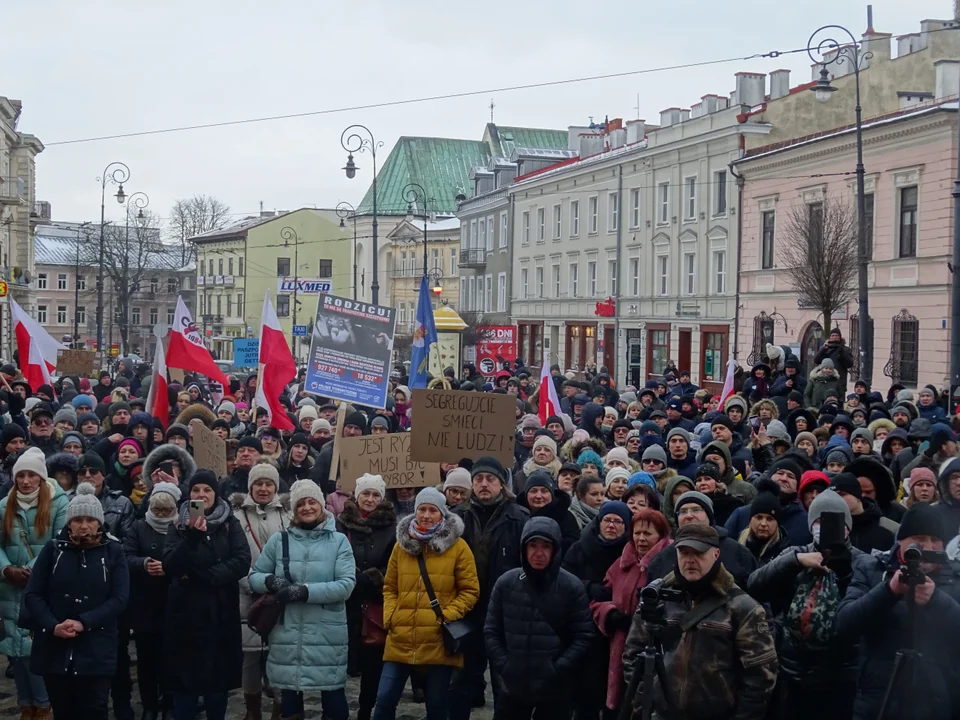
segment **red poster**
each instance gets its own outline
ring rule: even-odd
[[[476,363],[479,373],[492,378],[503,367],[500,358],[513,362],[517,356],[516,337],[517,329],[513,326],[479,326],[478,329],[486,338],[476,343]]]

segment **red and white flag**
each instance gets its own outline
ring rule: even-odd
[[[735,360],[731,357],[728,363],[726,375],[721,395],[720,405],[719,406],[722,411],[723,407],[728,398],[735,394],[734,387],[734,377],[737,364]]]
[[[541,369],[538,414],[541,423],[546,426],[548,417],[557,416],[562,418],[564,414],[561,409],[561,407],[550,370],[549,357],[549,351],[545,349]]]
[[[156,352],[153,366],[152,377],[146,404],[146,412],[152,416],[159,419],[165,429],[168,425],[170,408],[169,404],[167,370],[165,352],[161,336],[157,335]]]
[[[209,379],[219,383],[225,388],[230,385],[205,346],[199,329],[193,320],[182,298],[178,296],[174,324],[170,331],[169,342],[166,353],[166,363],[168,367],[187,370],[203,374]]]
[[[52,385],[50,373],[56,369],[59,349],[69,349],[56,340],[10,296],[9,298],[12,319],[19,356],[20,370],[34,392],[43,384]]]
[[[265,408],[270,421],[270,426],[283,430],[295,429],[279,400],[287,385],[296,375],[296,365],[282,330],[268,290],[265,295],[262,314],[259,348],[259,366],[257,390],[255,396],[257,407]]]

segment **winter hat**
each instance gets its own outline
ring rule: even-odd
[[[768,474],[771,478],[777,471],[782,470],[790,472],[794,477],[798,484],[803,473],[803,470],[798,462],[793,458],[788,455],[782,457],[770,466]]]
[[[265,462],[257,462],[250,470],[248,474],[248,492],[252,491],[253,484],[258,480],[268,480],[272,482],[277,490],[280,486],[278,469],[271,463]]]
[[[122,401],[118,401],[111,403],[108,414],[111,419],[118,412],[125,409],[128,413],[132,413],[132,408],[128,402]]]
[[[920,536],[924,535],[939,538],[946,543],[954,534],[946,532],[937,508],[926,503],[916,503],[903,515],[896,537],[898,541],[914,536]]]
[[[662,434],[659,426],[651,420],[646,420],[641,423],[639,430],[641,435],[652,434],[659,436]]]
[[[362,430],[366,428],[368,423],[367,418],[361,411],[354,411],[346,415],[343,426],[352,425]]]
[[[449,488],[458,488],[470,490],[472,487],[470,472],[464,468],[458,467],[448,471],[443,486],[444,491]]]
[[[821,363],[820,367],[826,369],[835,369],[835,366],[833,360],[829,358],[824,358]]]
[[[67,422],[76,427],[77,425],[77,415],[74,409],[69,406],[64,406],[54,415],[54,423]]]
[[[670,430],[667,435],[667,441],[669,444],[669,440],[675,436],[678,436],[685,440],[689,446],[691,439],[691,435],[686,429],[679,427],[677,427]]]
[[[263,453],[262,445],[259,439],[253,436],[246,436],[239,441],[237,449],[247,447],[255,449],[259,453]]]
[[[898,403],[905,402],[914,402],[913,392],[907,389],[903,389],[897,393],[896,399]]]
[[[423,504],[428,504],[436,506],[442,513],[447,507],[445,496],[435,488],[431,487],[424,487],[416,496],[414,507],[415,510]]]
[[[489,456],[484,456],[475,461],[471,471],[471,479],[481,472],[491,474],[498,478],[503,483],[505,483],[506,472],[502,464],[495,457]]]
[[[179,486],[173,483],[163,481],[157,483],[152,487],[150,508],[152,505],[152,499],[158,496],[167,495],[173,498],[175,504],[179,504],[182,496],[182,492]]]
[[[225,420],[219,418],[213,422],[210,427],[211,430],[223,429],[229,432],[230,428],[229,423]]]
[[[826,473],[818,470],[808,470],[803,473],[799,486],[798,491],[801,495],[810,487],[815,484],[820,485],[822,490],[826,490],[830,485],[830,479]]]
[[[533,450],[540,446],[548,447],[556,457],[557,451],[557,446],[554,439],[546,435],[541,435],[536,437],[533,446]]]
[[[316,407],[309,405],[305,405],[299,408],[297,415],[298,420],[301,421],[305,418],[310,418],[313,420],[319,418],[318,412]]]
[[[604,469],[604,464],[602,458],[593,450],[588,449],[581,452],[577,459],[577,462],[581,469],[588,464],[592,464],[600,470]],[[474,475],[476,471],[476,468],[474,468]]]
[[[666,466],[666,454],[662,446],[654,444],[648,447],[644,451],[642,455],[642,461],[652,460],[656,460]]]
[[[148,428],[152,428],[154,418],[146,412],[140,411],[132,413],[129,423],[129,427],[132,428],[138,425],[143,425]]]
[[[674,506],[674,512],[678,517],[681,506],[688,503],[693,503],[699,505],[707,514],[711,525],[715,523],[714,507],[712,502],[709,497],[695,490],[691,490],[684,493],[680,496]]]
[[[314,420],[310,428],[310,434],[314,435],[323,430],[332,433],[333,430],[331,425],[328,420],[320,418],[321,419]]]
[[[842,472],[837,474],[831,479],[830,487],[838,492],[845,492],[862,500],[862,489],[856,476],[848,472]]]
[[[543,487],[549,490],[552,496],[556,490],[556,484],[553,478],[547,471],[541,470],[536,470],[530,474],[526,480],[524,487],[524,493],[535,487]]]
[[[630,528],[632,521],[632,512],[626,504],[620,501],[613,501],[607,500],[601,506],[597,516],[598,523],[604,517],[609,514],[614,514],[619,516],[623,521],[626,528]]]
[[[177,436],[189,439],[189,430],[186,425],[178,423],[172,423],[166,431],[166,439],[169,443],[170,438]]]
[[[60,452],[52,455],[46,459],[46,464],[48,477],[53,478],[56,472],[61,471],[65,471],[76,475],[78,464],[78,458],[71,453],[64,452]]]
[[[371,429],[374,427],[383,427],[390,431],[390,425],[389,420],[385,417],[381,415],[377,415],[371,420],[370,425]]]
[[[931,469],[926,467],[916,467],[911,470],[909,477],[904,482],[905,491],[909,493],[918,482],[928,482],[936,487],[936,477]]]
[[[807,440],[812,443],[815,450],[819,447],[818,441],[815,435],[812,432],[804,431],[797,434],[796,439],[794,443],[795,447],[801,440]]]
[[[640,484],[646,485],[657,491],[657,486],[655,478],[650,474],[642,471],[638,471],[629,476],[628,483],[628,489]]]
[[[572,472],[578,475],[582,474],[581,473],[581,468],[578,463],[574,462],[567,461],[562,464],[559,472],[567,471]]]
[[[788,393],[787,398],[788,401],[792,401],[802,406],[804,402],[803,394],[797,390],[793,390]]]
[[[141,443],[133,437],[126,437],[117,445],[117,451],[127,446],[133,447],[137,452],[139,457],[144,457],[145,454]]]
[[[605,467],[608,467],[611,461],[618,461],[628,468],[630,465],[630,461],[628,451],[623,447],[615,447],[609,450],[604,459]]]
[[[232,416],[236,416],[236,406],[233,402],[225,400],[218,407],[216,412],[218,414],[223,411],[229,412]]]
[[[6,423],[0,430],[0,452],[13,440],[17,438],[26,440],[26,434],[22,427],[15,423]]]
[[[214,473],[206,469],[198,469],[190,479],[189,488],[191,490],[198,485],[202,484],[210,487],[213,489],[215,496],[219,497],[219,484]]]
[[[808,529],[812,531],[814,523],[819,520],[822,513],[827,512],[843,513],[844,517],[845,525],[848,530],[852,530],[852,515],[846,503],[835,490],[831,489],[821,493],[813,500],[808,510],[808,518],[807,516]]]
[[[703,462],[695,471],[693,479],[695,480],[702,476],[710,477],[717,482],[721,482],[721,474],[719,468],[719,466],[712,462]]]
[[[96,489],[92,484],[84,482],[78,485],[75,496],[70,502],[66,510],[66,522],[69,523],[73,518],[82,517],[89,517],[98,520],[102,526],[104,522],[104,515],[102,506],[96,495]]]
[[[766,427],[766,433],[768,437],[775,441],[780,441],[788,444],[791,444],[790,436],[784,423],[779,420],[774,419],[769,422]]]
[[[751,518],[758,514],[762,513],[770,515],[779,523],[780,519],[781,507],[779,497],[771,493],[763,492],[757,495],[750,504],[750,516]]]
[[[590,436],[586,430],[581,429],[577,429],[572,433],[571,440],[574,442],[583,442],[589,440]]]
[[[718,425],[721,425],[730,430],[731,432],[734,431],[734,425],[731,419],[727,415],[723,414],[719,414],[715,416],[711,422],[711,428]]]
[[[609,487],[613,480],[618,479],[618,478],[628,482],[630,474],[626,469],[619,467],[613,467],[607,471],[605,478],[605,487]]]
[[[295,509],[301,500],[308,498],[314,498],[321,506],[325,506],[324,496],[318,485],[313,480],[307,479],[302,479],[295,482],[290,489],[290,502],[291,508]]]
[[[851,436],[850,442],[852,443],[854,439],[861,438],[865,439],[872,447],[874,438],[871,431],[865,427],[861,427],[854,430]]]
[[[521,420],[521,429],[540,429],[542,426],[538,416],[531,414],[525,414]]]
[[[30,471],[45,479],[47,478],[47,473],[46,460],[42,450],[36,447],[28,447],[19,457],[16,461],[12,470],[11,476],[14,480],[21,471]]]
[[[91,452],[86,452],[80,457],[78,465],[78,472],[88,468],[95,470],[101,473],[106,474],[105,465],[103,460],[97,453]]]
[[[377,475],[365,473],[357,479],[353,496],[357,497],[366,490],[372,490],[378,493],[382,500],[386,495],[386,485],[381,475]]]
[[[295,445],[302,445],[308,448],[310,444],[308,439],[305,433],[301,432],[297,432],[290,438],[289,443],[289,447],[293,447]]]
[[[832,462],[841,462],[845,466],[850,463],[849,450],[844,446],[838,446],[828,452],[825,457],[824,466],[828,465]]]

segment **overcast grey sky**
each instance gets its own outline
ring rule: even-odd
[[[174,200],[201,192],[218,197],[240,215],[257,211],[261,200],[267,210],[359,201],[370,180],[369,157],[358,157],[362,170],[353,182],[344,179],[340,133],[349,123],[364,122],[384,143],[383,160],[399,135],[426,135],[480,139],[493,98],[498,124],[559,128],[586,123],[588,116],[634,118],[640,93],[640,116],[655,123],[663,107],[689,106],[706,93],[728,94],[734,87],[734,72],[791,68],[791,85],[809,80],[809,61],[804,54],[537,89],[222,128],[59,146],[56,141],[177,126],[317,110],[658,67],[803,47],[814,28],[830,23],[845,25],[858,36],[866,28],[866,5],[852,0],[809,0],[801,2],[686,0],[670,3],[592,3],[552,0],[454,4],[448,0],[352,0],[346,3],[300,0],[267,3],[250,0],[168,0],[157,2],[102,0],[42,0],[3,4],[4,41],[0,45],[0,94],[23,101],[20,129],[36,135],[49,146],[38,160],[38,198],[52,201],[55,220],[98,220],[99,188],[95,179],[109,161],[122,160],[132,169],[126,192],[145,191],[151,198],[150,209],[165,217]],[[946,0],[874,0],[874,28],[897,35],[917,31],[922,18],[950,18],[952,5]],[[114,202],[107,217],[123,215]]]

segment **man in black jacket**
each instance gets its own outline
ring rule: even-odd
[[[897,525],[883,516],[877,504],[868,498],[863,497],[860,484],[856,476],[851,473],[843,472],[836,475],[832,478],[830,487],[838,493],[850,510],[852,517],[852,527],[849,537],[852,546],[868,554],[876,550],[886,553],[894,544],[894,535]]]
[[[496,717],[505,720],[529,720],[531,716],[563,720],[570,717],[572,707],[571,696],[579,666],[593,638],[593,623],[585,590],[578,579],[560,567],[561,530],[553,519],[536,516],[525,525],[522,536],[521,567],[507,572],[494,584],[483,633],[492,669],[502,688],[496,702]]]
[[[558,491],[557,483],[546,470],[536,470],[526,479],[524,494],[518,498],[518,504],[530,511],[532,518],[545,517],[553,519],[560,528],[561,544],[558,554],[560,560],[572,545],[580,539],[581,531],[574,516],[570,511],[571,497],[568,493]]]

